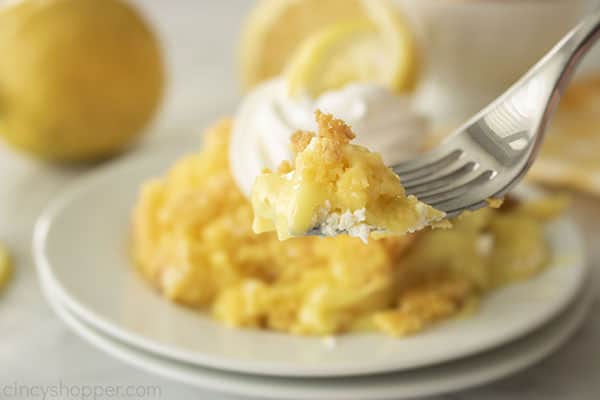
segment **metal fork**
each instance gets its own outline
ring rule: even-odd
[[[446,213],[449,218],[467,210],[473,210],[486,206],[488,198],[501,198],[522,179],[536,158],[548,124],[579,62],[600,36],[600,9],[587,16],[517,82],[502,95],[472,118],[434,149],[414,159],[391,167],[399,176],[407,192],[416,196],[422,201]]]

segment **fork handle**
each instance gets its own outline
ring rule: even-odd
[[[479,119],[481,115],[494,114],[493,109],[498,114],[516,107],[518,112],[510,111],[509,118],[518,120],[516,126],[531,135],[529,139],[533,139],[537,136],[542,139],[545,133],[547,126],[580,62],[600,37],[600,7],[586,15],[580,23],[571,30],[537,63],[517,82],[495,102],[482,111],[474,120]],[[529,168],[539,150],[542,140],[536,139],[533,144],[532,152],[524,172]]]
[[[574,28],[551,50],[547,56],[548,58],[552,57],[564,62],[564,66],[559,78],[556,88],[562,94],[574,73],[578,64],[589,51],[600,37],[600,7],[590,13]],[[543,59],[540,64],[544,63]]]
[[[459,196],[449,190],[435,198],[428,197],[429,203],[451,215],[455,215],[467,209],[475,209],[486,205],[485,199],[492,197],[502,197],[522,179],[533,163],[540,149],[550,120],[578,64],[600,37],[600,8],[587,14],[577,26],[570,31],[537,63],[524,76],[493,102],[469,120],[443,143],[445,151],[456,149],[465,154],[479,166],[480,175],[458,188],[463,190]]]
[[[540,107],[539,112],[540,118],[537,123],[538,128],[532,133],[542,138],[553,115],[580,62],[600,37],[600,7],[585,16],[581,22],[571,30],[533,67],[506,93],[506,97],[513,97],[513,101],[530,102],[536,108]],[[536,156],[543,140],[535,140],[532,153],[523,173],[528,170]]]

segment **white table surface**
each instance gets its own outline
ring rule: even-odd
[[[233,399],[173,382],[142,372],[111,358],[92,347],[69,331],[50,310],[40,291],[30,250],[33,222],[50,198],[83,170],[48,166],[35,162],[13,152],[0,143],[0,237],[12,250],[16,263],[16,272],[13,280],[0,297],[0,385],[54,385],[60,382],[70,385],[159,385],[164,399]],[[141,148],[158,145],[161,141],[200,135],[201,129],[218,115],[232,112],[239,97],[235,78],[234,49],[241,19],[250,6],[248,0],[136,0],[157,27],[166,51],[169,65],[170,87],[162,112],[153,125]],[[436,398],[460,400],[561,400],[565,399],[596,400],[600,397],[600,302],[597,301],[584,325],[574,338],[556,353],[533,367],[507,379],[480,388]],[[575,214],[585,231],[591,265],[595,268],[600,260],[600,199],[577,195],[574,206]]]

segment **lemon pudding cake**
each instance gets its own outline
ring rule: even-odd
[[[251,197],[255,215],[253,229],[258,233],[276,230],[280,240],[309,233],[333,236],[344,233],[361,238],[366,243],[371,232],[382,234],[402,234],[419,230],[430,224],[443,218],[445,214],[419,201],[413,196],[407,196],[397,175],[383,163],[380,155],[350,142],[355,136],[350,127],[342,121],[317,110],[318,135],[305,131],[298,131],[292,137],[292,143],[296,157],[293,165],[288,162],[282,163],[277,172],[265,172],[256,178]]]
[[[530,278],[543,270],[550,256],[543,234],[544,223],[560,212],[561,205],[551,200],[520,204],[511,201],[499,209],[483,209],[454,220],[452,229],[426,229],[410,235],[388,237],[363,243],[360,239],[346,235],[328,238],[302,237],[280,242],[274,232],[255,234],[252,230],[253,213],[250,202],[241,191],[232,176],[228,158],[232,121],[224,119],[208,131],[203,150],[177,162],[165,176],[149,180],[143,186],[133,214],[133,233],[132,252],[138,272],[168,299],[191,307],[209,311],[214,318],[230,326],[267,329],[303,335],[325,335],[364,330],[377,330],[398,336],[416,333],[437,322],[475,309],[479,299],[494,288],[518,280]]]
[[[409,30],[397,10],[388,0],[318,1],[314,0],[262,0],[250,19],[244,40],[242,63],[248,90],[234,118],[216,123],[206,134],[203,149],[176,162],[165,175],[144,182],[134,208],[132,222],[132,253],[138,272],[167,299],[206,312],[227,326],[270,330],[299,335],[324,335],[373,330],[396,336],[415,334],[440,321],[474,312],[480,299],[492,290],[515,281],[531,278],[545,269],[551,254],[544,238],[544,224],[561,211],[562,203],[548,198],[525,203],[509,200],[499,209],[488,208],[453,219],[451,229],[424,229],[404,235],[388,235],[363,243],[372,225],[392,231],[408,231],[440,217],[440,213],[406,196],[397,177],[385,167],[415,155],[426,144],[427,121],[413,111],[408,93],[416,84],[419,58]],[[283,236],[301,233],[319,222],[322,228],[352,233],[330,237],[303,236],[281,241],[272,229],[278,225]],[[278,172],[260,176],[254,194],[255,216],[250,200],[253,184],[264,168],[274,170]],[[353,129],[320,113],[318,126],[313,115],[318,109],[345,120]],[[292,202],[305,209],[296,219],[286,220]],[[294,165],[283,162],[295,157],[289,146],[292,135],[298,155]],[[306,188],[297,193],[289,178]],[[270,193],[282,195],[266,204]],[[275,203],[284,205],[282,211],[272,209]],[[276,213],[284,220],[273,225]],[[356,133],[355,144],[348,143]]]

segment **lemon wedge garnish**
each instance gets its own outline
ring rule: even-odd
[[[304,94],[315,97],[328,90],[338,89],[352,82],[373,82],[378,83],[397,93],[410,91],[416,84],[417,59],[412,35],[395,8],[382,6],[386,2],[373,2],[368,9],[370,18],[339,22],[314,34],[305,41],[295,53],[286,70],[286,74],[290,95],[297,96]]]
[[[286,74],[290,95],[295,96],[305,93],[313,97],[317,96],[324,91],[337,89],[352,81],[366,81],[378,76],[379,69],[385,69],[385,60],[380,59],[379,35],[374,24],[366,20],[348,22],[342,22],[315,34],[306,40],[298,50],[287,69]]]
[[[0,288],[2,288],[8,281],[11,275],[12,269],[12,262],[9,255],[8,250],[0,242]]]
[[[281,74],[308,39],[336,26],[350,21],[369,20],[380,33],[380,38],[374,47],[379,49],[381,44],[390,51],[385,56],[385,64],[389,66],[392,84],[396,87],[409,89],[415,82],[417,69],[413,38],[406,22],[398,7],[389,0],[259,0],[246,20],[242,32],[239,51],[239,70],[243,88],[247,91],[261,82]],[[359,40],[360,43],[369,42],[368,40]],[[369,52],[373,43],[367,46]],[[353,50],[349,53],[356,54]]]
[[[365,17],[365,12],[362,2],[372,0],[258,0],[246,19],[240,36],[239,57],[239,74],[244,90],[249,90],[257,84],[280,74],[283,70],[296,50],[305,39],[317,32],[340,21]]]

